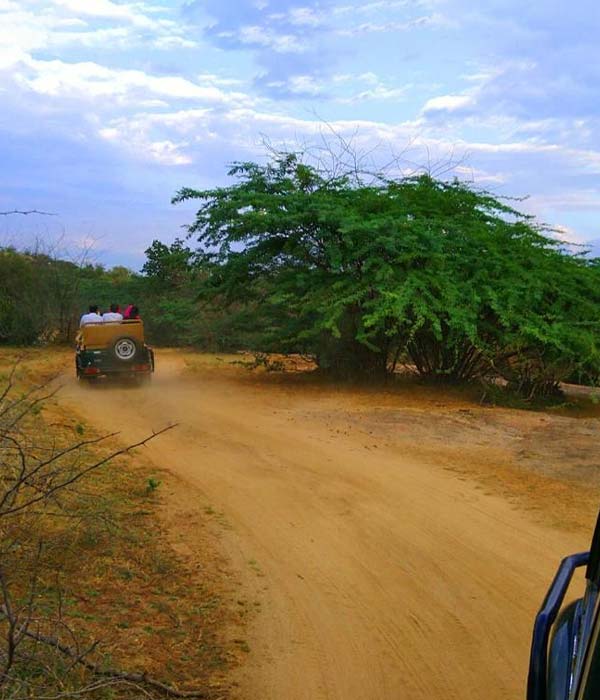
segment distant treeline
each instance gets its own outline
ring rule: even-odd
[[[0,343],[70,342],[80,314],[88,304],[137,304],[153,344],[190,345],[209,350],[251,349],[260,352],[295,352],[313,356],[320,370],[339,378],[381,378],[393,372],[400,362],[412,366],[422,377],[459,382],[500,377],[527,398],[555,393],[561,380],[597,383],[600,376],[600,260],[572,254],[543,226],[502,199],[460,182],[443,182],[426,175],[396,180],[375,178],[365,182],[355,173],[331,175],[304,164],[295,154],[277,154],[270,164],[240,163],[229,174],[237,179],[231,186],[202,191],[182,189],[173,201],[198,200],[199,208],[186,240],[167,245],[155,240],[146,252],[146,261],[140,275],[121,267],[81,265],[5,248],[0,255]]]
[[[200,348],[222,350],[242,341],[229,332],[231,314],[222,310],[220,315],[200,308],[199,291],[203,275],[200,267],[193,264],[193,252],[178,241],[169,247],[157,241],[148,249],[146,263],[141,275],[121,266],[109,268],[100,265],[78,264],[37,252],[24,252],[9,248],[0,248],[0,344],[23,345],[73,342],[80,317],[90,304],[97,304],[105,311],[113,302],[124,306],[133,302],[139,307],[151,342],[161,345],[194,345]]]

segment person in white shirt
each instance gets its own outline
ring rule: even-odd
[[[119,311],[119,306],[116,304],[110,304],[110,312],[105,312],[102,316],[103,322],[119,322],[123,320],[123,315]]]
[[[98,305],[89,305],[89,313],[83,314],[80,320],[80,327],[92,323],[102,323],[103,319],[101,315],[98,314]]]

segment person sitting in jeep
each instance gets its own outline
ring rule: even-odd
[[[98,305],[90,305],[88,313],[82,315],[80,322],[80,328],[87,324],[94,323],[103,323],[103,318],[98,312]]]
[[[104,313],[102,316],[104,322],[119,322],[123,320],[123,316],[120,312],[120,308],[118,304],[110,304],[110,311]]]
[[[124,315],[124,320],[133,320],[140,319],[139,311],[138,307],[134,304],[129,304],[125,310]]]

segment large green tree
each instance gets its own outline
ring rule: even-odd
[[[314,353],[320,365],[340,375],[384,375],[396,357],[407,355],[422,375],[461,380],[497,371],[525,393],[549,392],[564,375],[583,363],[599,365],[597,315],[600,298],[597,266],[584,258],[566,254],[542,227],[504,201],[459,182],[442,182],[427,176],[365,184],[348,177],[329,177],[290,154],[282,154],[268,164],[238,163],[229,172],[236,180],[231,186],[205,190],[181,189],[173,201],[199,200],[200,207],[188,233],[199,241],[211,296],[246,309],[254,323],[262,350],[291,350]]]

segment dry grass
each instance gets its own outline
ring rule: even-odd
[[[180,688],[210,687],[226,696],[228,671],[244,656],[237,644],[230,640],[233,627],[238,638],[245,618],[240,606],[231,600],[231,585],[225,573],[226,566],[216,551],[209,531],[211,516],[195,525],[207,529],[203,551],[195,551],[193,558],[179,551],[167,529],[163,491],[182,487],[167,473],[149,467],[139,452],[118,458],[82,481],[45,514],[10,526],[30,529],[20,532],[20,538],[33,543],[39,536],[45,543],[40,575],[38,609],[55,616],[59,607],[61,617],[76,639],[81,648],[100,640],[90,660],[135,672],[144,672]],[[59,446],[97,436],[93,429],[54,400],[47,400],[40,414],[28,417],[25,430]],[[25,351],[9,350],[0,351],[0,379],[19,358],[18,391],[49,379],[65,364],[65,352]],[[13,552],[9,563],[15,589],[25,594],[31,559],[26,548]],[[116,445],[89,446],[81,458],[97,460]],[[37,679],[38,688],[57,690],[66,682],[57,678]],[[138,690],[118,690],[119,695],[138,694]],[[71,682],[85,682],[82,675]],[[37,673],[33,663],[31,673]]]

